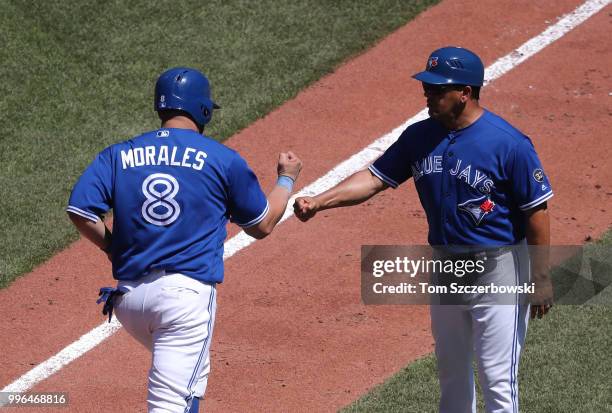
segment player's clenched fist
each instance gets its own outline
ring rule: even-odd
[[[277,170],[279,176],[287,176],[293,179],[293,181],[296,181],[301,170],[302,166],[302,162],[293,152],[289,151],[287,152],[281,152],[279,155]]]
[[[311,197],[297,197],[294,203],[294,212],[297,218],[304,222],[305,222],[311,218],[315,215],[319,208],[319,203],[315,198]]]

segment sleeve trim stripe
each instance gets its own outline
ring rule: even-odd
[[[248,228],[253,226],[261,222],[265,217],[269,211],[269,203],[270,202],[266,201],[266,206],[262,213],[259,216],[252,220],[248,222],[243,224],[237,223],[240,227],[244,228]]]
[[[70,212],[90,220],[94,222],[98,222],[100,219],[98,216],[92,213],[83,210],[73,206],[68,206],[66,209],[67,212]]]
[[[374,165],[370,165],[368,169],[376,176],[384,182],[393,188],[397,188],[398,187],[398,183],[392,179],[381,173]]]
[[[527,210],[532,208],[546,201],[552,197],[554,192],[550,191],[549,192],[542,196],[526,204],[519,206],[520,211],[521,210]]]

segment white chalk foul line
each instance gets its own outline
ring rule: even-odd
[[[35,367],[15,381],[0,391],[1,392],[25,392],[41,381],[57,372],[63,367],[76,359],[95,347],[108,337],[109,337],[121,328],[120,323],[115,319],[110,323],[104,323],[81,337],[76,341],[66,347],[58,353]]]
[[[609,4],[611,0],[589,0],[564,17],[537,36],[531,39],[509,54],[499,59],[485,70],[485,85],[500,77],[560,38]],[[293,199],[299,196],[310,196],[324,191],[332,187],[350,175],[364,168],[381,155],[399,136],[404,129],[410,125],[427,117],[427,110],[424,109],[390,132],[376,140],[358,153],[352,156],[335,167],[326,174],[294,195],[288,205],[281,222],[289,218],[293,213]],[[4,388],[0,392],[25,392],[41,381],[49,377],[102,342],[121,328],[120,324],[114,319],[110,324],[104,323],[83,336],[73,343],[58,353],[37,366]],[[241,232],[225,243],[224,260],[229,258],[256,240]]]

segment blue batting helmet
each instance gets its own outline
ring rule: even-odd
[[[177,67],[168,70],[161,74],[156,82],[154,107],[157,112],[171,109],[186,111],[201,128],[211,120],[213,109],[221,108],[210,98],[210,86],[207,77],[196,69],[181,67]]]
[[[426,70],[411,76],[414,78],[425,83],[441,85],[442,84],[454,84],[476,86],[482,86],[484,79],[484,66],[480,58],[474,53],[467,49],[456,47],[443,47],[432,52],[427,61]]]

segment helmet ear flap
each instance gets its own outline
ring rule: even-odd
[[[211,122],[210,121],[212,117],[212,110],[205,104],[203,104],[202,107],[201,112],[204,118],[205,123]]]

